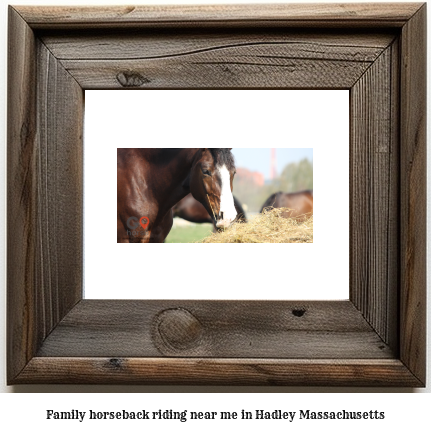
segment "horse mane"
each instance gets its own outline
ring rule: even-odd
[[[229,171],[230,170],[235,170],[235,163],[233,155],[230,149],[228,148],[211,148],[209,149],[214,159],[216,167],[217,166],[227,165],[226,166]]]

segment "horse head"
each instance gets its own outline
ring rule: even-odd
[[[213,222],[217,228],[225,228],[230,225],[237,216],[237,212],[234,205],[234,199],[232,194],[233,184],[233,180],[235,173],[235,165],[231,149],[207,148],[200,149],[196,156],[192,169],[190,181],[190,190],[194,198],[204,205],[213,220]]]

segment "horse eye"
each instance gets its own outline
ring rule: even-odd
[[[211,176],[211,172],[209,170],[203,169],[202,171],[204,175],[206,175]]]

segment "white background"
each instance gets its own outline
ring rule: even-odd
[[[316,91],[257,90],[217,91],[213,90],[95,91],[85,91],[85,212],[85,297],[112,299],[228,299],[315,300],[348,299],[349,291],[349,94],[348,90]],[[116,147],[218,147],[298,147],[313,148],[314,243],[310,244],[117,244]]]
[[[17,386],[7,387],[5,383],[5,285],[1,285],[0,307],[2,312],[0,324],[0,363],[1,367],[0,380],[0,413],[0,425],[3,431],[26,427],[30,430],[82,430],[95,431],[93,423],[79,424],[74,421],[49,423],[45,419],[45,409],[69,410],[74,409],[88,410],[93,409],[132,409],[150,407],[166,409],[180,409],[225,410],[269,408],[291,410],[307,408],[318,410],[328,409],[385,410],[388,418],[384,423],[344,422],[315,422],[286,424],[282,422],[267,423],[253,422],[248,425],[249,430],[268,428],[275,430],[289,430],[314,431],[318,428],[329,427],[333,430],[371,431],[416,429],[425,431],[430,424],[429,411],[431,400],[431,374],[428,366],[428,386],[426,389],[342,388],[325,388],[221,387],[199,387],[109,386],[47,385]],[[7,13],[6,2],[1,2],[0,33],[1,42],[0,73],[2,85],[0,89],[0,114],[1,144],[5,146],[6,102],[6,53]],[[121,2],[108,0],[90,1],[57,0],[53,1],[15,0],[13,4],[115,4]],[[97,424],[105,430],[118,430],[119,426],[127,430],[158,430],[161,426],[108,422]],[[229,425],[218,422],[213,424],[198,425],[194,428],[210,430],[216,429],[237,430],[240,425],[233,423]],[[165,423],[167,426],[188,430],[193,427],[188,424]],[[1,281],[5,281],[5,269],[4,265],[5,249],[2,251]],[[431,327],[428,322],[428,365],[431,359],[430,346]],[[1,192],[0,205],[4,216],[4,187]],[[0,165],[5,168],[5,153],[0,151]],[[0,236],[4,245],[5,227],[2,223]],[[148,4],[163,3],[172,3],[172,1],[153,0]],[[93,395],[91,392],[110,393],[122,392],[122,395],[108,394]],[[204,0],[190,1],[182,3],[209,3]],[[210,0],[210,3],[226,3],[226,1]],[[166,392],[181,392],[181,394],[163,394]],[[431,308],[429,295],[428,300],[428,312]],[[135,5],[146,2],[134,0]],[[428,121],[428,132],[431,127]],[[409,393],[423,393],[415,395]],[[244,3],[253,3],[248,0]]]

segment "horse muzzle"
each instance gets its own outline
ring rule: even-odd
[[[222,212],[220,214],[221,217],[217,219],[216,223],[216,227],[219,228],[223,229],[228,227],[235,219],[236,215],[236,210],[235,212],[235,217],[231,217],[234,215],[232,214],[230,215],[226,215],[226,213]]]
[[[237,215],[237,212],[234,206],[233,199],[232,197],[232,201],[231,205],[221,202],[220,207],[218,214],[217,218],[214,212],[213,212],[216,228],[223,229],[227,228],[235,219]]]
[[[217,219],[216,226],[218,228],[223,228],[223,229],[228,227],[233,221],[232,219],[219,219],[218,221]]]

